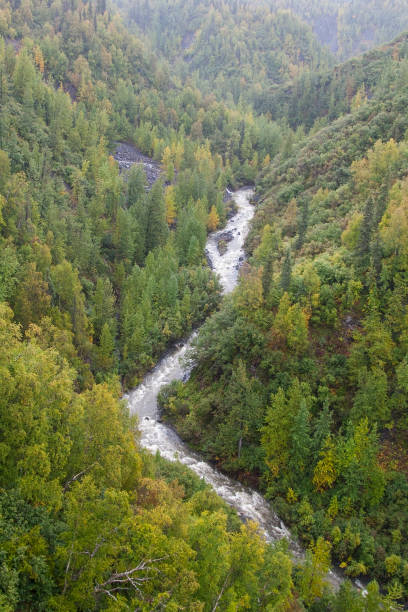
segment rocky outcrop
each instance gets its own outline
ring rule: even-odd
[[[131,168],[135,163],[143,166],[146,176],[148,187],[150,189],[154,183],[161,175],[161,168],[159,164],[144,154],[130,143],[117,143],[116,152],[115,150],[114,158],[117,162],[121,171],[125,171]]]

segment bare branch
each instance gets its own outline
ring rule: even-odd
[[[66,591],[68,586],[68,574],[70,567],[71,562],[73,554],[73,550],[71,549],[66,567],[65,571],[64,586],[63,590],[63,594],[65,594]]]
[[[77,474],[73,476],[70,480],[66,482],[64,486],[63,491],[65,493],[71,484],[89,471],[97,463],[95,462]]]
[[[218,595],[214,605],[211,612],[215,612],[219,604],[223,594],[227,586],[232,570],[232,567],[228,572],[224,582],[222,586],[221,590]]]
[[[149,576],[135,576],[136,572],[148,571],[152,568],[152,564],[159,562],[167,557],[162,557],[162,558],[143,560],[134,568],[121,572],[115,572],[103,583],[94,585],[94,593],[102,593],[107,594],[110,598],[117,599],[113,593],[120,590],[129,590],[132,588],[141,594],[139,585],[149,580]],[[120,586],[125,584],[130,586]]]

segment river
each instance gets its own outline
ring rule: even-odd
[[[236,509],[241,519],[257,521],[268,540],[275,540],[284,537],[290,539],[290,532],[272,509],[269,503],[257,492],[231,479],[214,468],[186,446],[173,429],[160,422],[157,401],[158,393],[163,386],[174,380],[180,380],[189,375],[183,363],[183,358],[195,333],[190,338],[175,350],[168,353],[144,379],[140,385],[127,396],[131,414],[137,414],[139,418],[140,440],[141,445],[153,453],[159,451],[162,456],[170,460],[177,460],[186,465],[213,487],[219,496]],[[225,228],[210,235],[207,242],[207,254],[213,269],[219,276],[225,294],[231,292],[238,282],[239,266],[244,259],[244,242],[249,229],[249,223],[254,213],[254,207],[249,203],[254,191],[250,189],[242,189],[231,195],[237,206],[237,212],[228,222]],[[222,256],[216,247],[220,236],[228,232],[232,238],[227,244],[226,252]],[[292,541],[291,546],[295,554],[300,552],[298,545]]]
[[[190,338],[177,348],[164,356],[138,387],[127,395],[130,412],[139,416],[140,444],[153,453],[159,451],[162,456],[171,461],[179,461],[190,468],[215,490],[217,494],[235,509],[242,520],[252,520],[258,523],[268,541],[275,541],[286,537],[293,555],[299,559],[303,558],[304,554],[300,546],[291,536],[290,532],[268,502],[256,491],[249,488],[221,473],[188,448],[174,430],[161,422],[157,402],[158,393],[162,387],[174,380],[182,380],[189,376],[189,371],[183,363],[183,359],[197,331]],[[207,256],[215,273],[219,276],[225,294],[231,292],[237,284],[240,264],[245,260],[244,242],[249,230],[249,225],[254,213],[254,208],[250,202],[254,190],[246,188],[237,191],[231,195],[237,206],[237,212],[228,222],[224,229],[209,235],[207,242]],[[217,246],[220,237],[227,233],[230,239],[223,255],[219,252]],[[329,581],[337,588],[342,579],[330,571]]]

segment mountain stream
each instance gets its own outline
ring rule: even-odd
[[[215,490],[217,494],[235,509],[243,521],[251,520],[257,523],[268,541],[275,541],[285,537],[289,542],[290,549],[294,557],[301,559],[305,556],[299,544],[292,538],[288,529],[274,511],[269,503],[260,494],[223,474],[202,459],[199,455],[188,448],[172,428],[160,422],[160,417],[157,400],[160,389],[174,380],[183,380],[189,376],[189,370],[183,363],[184,356],[197,332],[193,332],[189,339],[165,355],[151,372],[147,374],[142,383],[126,396],[131,413],[139,415],[140,444],[154,454],[159,451],[162,456],[171,461],[179,461],[191,469]],[[236,203],[237,211],[222,230],[213,233],[208,237],[206,253],[211,266],[220,279],[224,294],[231,292],[237,285],[240,265],[244,260],[244,244],[255,209],[250,202],[254,190],[245,188],[229,194]],[[342,578],[330,571],[329,580],[337,589]],[[228,240],[222,251],[218,249],[218,242],[226,236]]]

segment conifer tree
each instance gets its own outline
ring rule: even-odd
[[[112,370],[114,362],[114,356],[115,342],[108,324],[105,322],[102,328],[98,350],[98,357],[97,361],[98,369],[102,370],[103,373],[106,373]]]
[[[163,246],[167,240],[168,232],[168,228],[166,218],[165,204],[163,194],[163,189],[161,181],[156,181],[151,190],[148,196],[146,205],[147,209],[146,245],[146,253],[159,246]]]
[[[146,176],[144,171],[142,165],[138,164],[134,164],[129,171],[128,175],[127,190],[127,196],[128,206],[130,206],[137,203],[145,198]]]
[[[166,188],[165,195],[166,219],[167,223],[171,228],[175,223],[177,213],[176,208],[174,189],[174,185],[170,185]]]
[[[372,197],[368,197],[364,210],[363,217],[360,229],[359,237],[356,249],[356,267],[361,273],[366,272],[369,266],[370,248],[371,238],[373,226],[374,214],[374,203]]]
[[[282,265],[282,269],[280,281],[280,285],[283,291],[289,291],[290,286],[291,282],[292,268],[292,260],[290,248],[286,250],[285,258]]]
[[[305,399],[302,399],[300,403],[300,407],[298,412],[293,421],[293,425],[291,434],[290,453],[290,465],[295,479],[302,481],[304,478],[304,472],[305,472],[310,460],[311,443],[310,426],[310,413]]]

